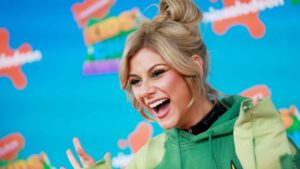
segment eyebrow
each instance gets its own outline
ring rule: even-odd
[[[169,66],[166,64],[165,64],[160,63],[156,64],[151,67],[147,70],[147,72],[151,72],[155,67],[160,66]],[[134,74],[130,74],[129,73],[128,78],[133,76],[134,77],[138,77],[138,75]]]

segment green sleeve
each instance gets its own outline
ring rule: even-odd
[[[281,160],[281,165],[283,169],[287,161],[292,161],[293,165],[293,168],[297,167],[295,168],[300,169],[300,150],[298,146],[297,148],[297,146],[289,137],[289,144],[292,154],[290,157],[283,157]]]
[[[239,159],[244,169],[276,169],[294,169],[293,165],[293,153],[286,134],[285,129],[282,123],[279,113],[269,98],[265,98],[256,104],[253,104],[252,100],[247,100],[243,101],[241,105],[240,114],[235,124],[234,129],[234,139],[236,152]]]

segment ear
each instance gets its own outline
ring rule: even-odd
[[[195,54],[193,56],[192,54],[192,59],[194,63],[198,66],[200,71],[201,71],[201,75],[203,71],[203,61],[201,57],[199,55]]]

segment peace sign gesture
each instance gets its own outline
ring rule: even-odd
[[[73,143],[77,154],[79,157],[81,163],[78,162],[70,148],[66,152],[68,158],[71,164],[74,169],[79,169],[89,167],[95,164],[97,162],[88,154],[87,154],[81,145],[79,139],[76,137],[73,138]],[[106,159],[110,158],[110,153],[106,153],[104,157]],[[63,167],[59,168],[62,169],[66,169]]]

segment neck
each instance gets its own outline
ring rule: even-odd
[[[183,129],[188,129],[195,125],[205,117],[210,111],[213,107],[213,105],[209,99],[207,97],[203,96],[199,96],[199,97],[195,99],[194,103],[187,109],[186,114],[186,118],[182,119],[182,121],[178,127],[178,128]]]

